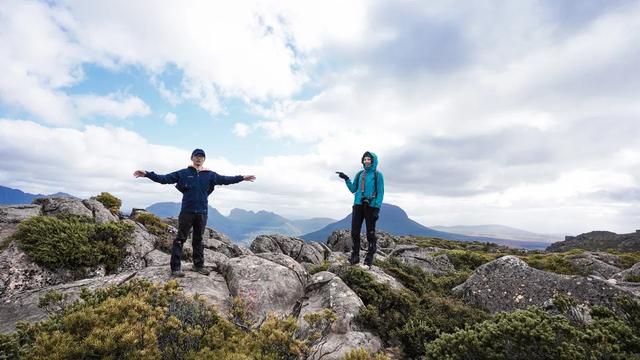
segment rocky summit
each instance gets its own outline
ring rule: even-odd
[[[177,225],[174,218],[158,219],[139,209],[127,216],[112,212],[96,199],[48,198],[35,200],[33,204],[0,206],[0,355],[2,359],[24,354],[27,358],[51,346],[44,340],[62,333],[44,335],[47,327],[29,330],[43,335],[25,343],[15,334],[31,324],[49,320],[60,329],[90,312],[95,326],[100,326],[100,302],[111,298],[110,312],[128,291],[134,291],[142,281],[164,287],[165,295],[152,295],[143,305],[144,291],[128,301],[142,314],[146,306],[177,293],[199,300],[231,325],[224,331],[230,340],[234,335],[252,343],[242,348],[215,348],[214,331],[222,320],[212,321],[184,334],[206,334],[197,341],[183,342],[180,347],[205,358],[242,353],[249,358],[280,348],[291,359],[359,359],[442,358],[443,354],[452,358],[555,358],[563,348],[552,340],[562,336],[577,357],[598,358],[596,351],[612,353],[622,359],[640,350],[639,308],[640,254],[607,253],[604,249],[552,253],[511,249],[493,244],[378,234],[378,253],[373,267],[347,265],[352,236],[348,230],[334,231],[324,244],[276,234],[258,235],[248,248],[231,242],[224,234],[208,227],[205,232],[205,267],[210,270],[209,276],[192,271],[190,238],[184,246],[183,263],[184,277],[172,278],[169,268],[170,247]],[[174,299],[156,310],[167,315],[139,326],[157,335],[155,340],[117,350],[134,358],[145,352],[151,358],[167,357],[176,344],[180,326],[190,326],[205,318],[202,309],[195,318],[186,310],[199,308]],[[58,340],[74,349],[99,353],[122,345],[114,344],[94,345],[97,340],[73,331]],[[518,341],[532,342],[545,349],[538,353],[508,346],[472,349],[490,328],[495,344],[511,344]],[[532,338],[525,325],[530,323],[549,333]],[[605,335],[606,342],[583,342],[594,331]],[[66,241],[73,245],[69,250],[55,247]],[[57,299],[58,312],[52,312],[51,298]],[[612,242],[613,236],[598,235],[602,241]],[[459,355],[463,348],[478,356]],[[509,331],[500,332],[500,324],[509,324]],[[65,250],[63,260],[53,252]],[[366,237],[362,236],[362,252],[366,247]],[[457,340],[467,345],[451,347]],[[117,323],[107,331],[118,331]],[[60,344],[55,351],[67,349]]]

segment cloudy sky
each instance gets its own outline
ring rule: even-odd
[[[234,207],[273,211],[292,218],[323,216],[340,218],[350,210],[351,195],[333,171],[357,172],[361,155],[366,149],[378,153],[386,185],[385,202],[402,206],[412,218],[426,225],[504,224],[538,232],[572,234],[598,229],[627,232],[640,228],[640,1],[595,0],[501,1],[282,1],[198,1],[169,3],[164,1],[1,1],[0,14],[0,185],[35,193],[67,192],[84,198],[106,190],[123,199],[125,208],[144,207],[158,201],[180,201],[176,189],[131,176],[136,168],[165,173],[187,166],[192,149],[203,148],[207,153],[206,166],[224,175],[255,174],[258,181],[217,188],[209,202],[224,214]]]

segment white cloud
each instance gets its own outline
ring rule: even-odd
[[[127,96],[120,94],[110,94],[106,96],[86,95],[74,96],[72,99],[76,106],[76,112],[79,117],[84,117],[94,115],[99,115],[113,117],[122,119],[134,116],[148,116],[151,112],[149,106],[139,98],[135,96]]]
[[[168,3],[116,1],[107,3],[90,3],[73,0],[61,3],[10,0],[3,3],[0,15],[4,20],[0,25],[0,67],[4,68],[0,83],[0,101],[31,113],[46,123],[68,125],[83,117],[86,100],[77,112],[66,88],[84,81],[83,64],[94,64],[116,71],[126,66],[138,66],[148,71],[162,97],[174,105],[183,100],[193,101],[214,115],[224,111],[220,103],[222,98],[235,97],[245,101],[286,98],[296,93],[308,79],[307,66],[313,66],[313,51],[333,42],[346,43],[359,41],[364,29],[364,1],[355,1],[342,6],[338,15],[328,3],[316,5],[276,1],[243,1],[224,3],[192,1],[188,6]],[[158,78],[169,65],[176,68],[183,80],[178,89],[169,89]],[[126,107],[134,105],[125,101],[121,106]]]
[[[233,133],[238,136],[241,137],[245,137],[252,131],[251,127],[244,123],[236,123],[234,126]]]
[[[258,124],[236,123],[233,130],[237,136],[264,135],[311,145],[312,153],[266,157],[254,167],[209,158],[206,165],[230,174],[241,172],[259,175],[256,184],[241,184],[216,193],[211,202],[222,210],[235,206],[276,211],[286,215],[339,217],[348,207],[350,196],[332,171],[355,173],[363,150],[377,151],[388,184],[387,201],[403,206],[425,224],[504,223],[542,232],[581,231],[597,227],[621,231],[633,230],[639,199],[629,190],[640,186],[639,153],[640,78],[636,68],[640,60],[640,7],[637,2],[613,6],[573,23],[564,23],[575,12],[553,14],[555,2],[531,1],[509,4],[472,1],[456,7],[447,1],[422,4],[387,2],[311,3],[272,1],[222,3],[192,2],[190,6],[119,1],[106,3],[69,2],[63,6],[26,2],[8,2],[0,11],[9,21],[0,23],[0,100],[52,123],[70,125],[82,114],[143,115],[151,110],[134,95],[124,98],[68,96],[65,89],[84,80],[82,65],[92,62],[115,71],[130,66],[145,70],[162,97],[173,106],[190,100],[212,114],[225,113],[223,98],[237,97],[265,119]],[[119,128],[51,129],[30,122],[0,122],[0,153],[6,161],[0,179],[3,183],[43,189],[94,192],[115,186],[136,206],[177,197],[173,192],[130,179],[130,172],[139,164],[168,172],[186,161],[188,153],[179,149],[157,147],[136,134]],[[97,162],[119,173],[102,182],[89,171]],[[170,88],[160,79],[172,70],[180,74],[179,84]],[[32,162],[52,175],[43,180],[23,164]],[[293,100],[307,84],[319,91],[309,98]],[[115,164],[117,157],[132,158],[136,160]],[[73,181],[87,175],[90,181]],[[123,148],[111,155],[111,147]]]
[[[165,123],[169,125],[175,125],[177,122],[177,116],[175,113],[169,112],[166,115],[165,113],[164,119]]]

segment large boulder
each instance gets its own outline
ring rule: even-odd
[[[245,303],[248,311],[258,317],[264,318],[270,311],[283,317],[291,314],[295,304],[303,296],[306,283],[301,281],[298,272],[273,261],[254,255],[246,255],[241,257],[231,258],[224,265],[223,273],[228,285],[231,295],[240,297]]]
[[[599,305],[616,308],[615,299],[621,296],[634,296],[632,292],[615,285],[610,281],[595,277],[561,275],[531,268],[522,260],[514,256],[505,256],[478,267],[470,277],[462,284],[453,289],[454,293],[462,297],[467,303],[484,309],[492,313],[522,309],[531,305],[542,306],[559,294],[567,295],[574,298],[580,303],[588,306]]]
[[[148,233],[143,225],[127,219],[123,221],[133,226],[134,230],[132,237],[132,242],[126,246],[127,255],[121,265],[116,269],[116,273],[131,270],[137,270],[142,269],[148,265],[146,265],[145,256],[154,250],[156,239],[152,234]]]
[[[22,221],[32,217],[41,215],[41,207],[38,205],[8,205],[4,206],[0,206],[0,251],[4,251],[9,245],[11,241],[11,237],[17,230],[18,224]],[[0,297],[2,292],[2,286],[0,283]]]
[[[399,245],[391,252],[390,256],[396,258],[407,265],[417,266],[427,273],[439,276],[452,273],[456,270],[448,257],[444,254],[436,255],[439,249],[437,248],[425,248],[412,245]]]
[[[324,340],[314,347],[315,355],[312,359],[342,359],[346,353],[353,349],[362,348],[373,354],[381,349],[381,342],[378,337],[368,332],[362,331],[353,320],[364,305],[356,293],[352,290],[335,274],[324,271],[314,275],[309,282],[306,295],[301,305],[298,321],[303,334],[309,335],[313,330],[304,319],[305,315],[329,309],[335,313],[337,318],[326,335]]]
[[[607,279],[620,272],[622,269],[616,265],[620,264],[620,260],[618,256],[612,254],[597,252],[584,252],[574,256],[569,257],[568,261],[580,270],[582,274],[596,276]]]
[[[630,268],[622,271],[612,276],[612,278],[618,281],[629,281],[629,279],[635,280],[633,281],[637,283],[640,278],[640,262],[635,264]]]
[[[299,262],[303,262],[317,264],[323,262],[325,258],[325,250],[321,246],[315,245],[312,243],[305,243],[302,239],[275,234],[271,235],[260,235],[255,238],[250,247],[250,250],[257,254],[258,253],[281,253],[289,256]]]
[[[113,222],[118,220],[102,203],[98,201],[94,198],[82,200],[82,204],[93,214],[91,216],[93,217],[96,223],[100,224],[108,222]]]
[[[50,270],[35,263],[13,242],[0,254],[0,302],[18,292],[34,289],[38,289],[49,286],[59,284],[76,280],[80,278],[102,276],[105,274],[105,270],[102,266],[81,271],[74,271],[61,269],[56,271]]]
[[[353,241],[351,237],[351,230],[337,230],[332,233],[327,240],[327,245],[332,251],[343,252],[351,252],[353,245]],[[383,231],[377,230],[376,233],[377,245],[378,249],[389,251],[396,246],[396,240],[394,236]],[[362,233],[361,236],[361,250],[366,250],[368,245],[366,234]]]
[[[212,272],[208,277],[194,272],[185,272],[185,278],[171,278],[169,268],[164,266],[151,266],[139,271],[132,271],[120,274],[82,280],[23,292],[3,300],[0,309],[0,333],[15,331],[15,326],[18,321],[36,322],[45,319],[48,315],[44,310],[38,307],[39,298],[51,290],[55,290],[67,295],[69,302],[78,299],[80,292],[83,287],[91,290],[112,285],[121,284],[136,278],[145,279],[157,283],[165,283],[170,280],[176,280],[187,295],[197,294],[204,297],[208,303],[216,307],[224,314],[228,313],[230,302],[229,290],[225,281],[221,274]]]
[[[38,198],[33,201],[34,204],[41,205],[43,214],[48,216],[59,215],[75,215],[93,218],[93,212],[83,204],[82,200],[74,198],[60,197],[47,197],[45,198]]]
[[[0,206],[0,224],[16,224],[31,217],[37,216],[42,214],[41,209],[43,208],[39,205],[21,204],[19,205],[4,205]]]

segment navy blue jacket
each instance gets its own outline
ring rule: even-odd
[[[151,171],[146,173],[146,177],[157,183],[166,184],[176,184],[176,188],[183,193],[181,212],[206,214],[208,210],[208,197],[214,190],[215,185],[226,185],[238,183],[244,180],[243,175],[231,176],[220,175],[212,171],[208,170],[197,171],[194,167],[190,167],[183,169],[164,175],[158,175]]]

